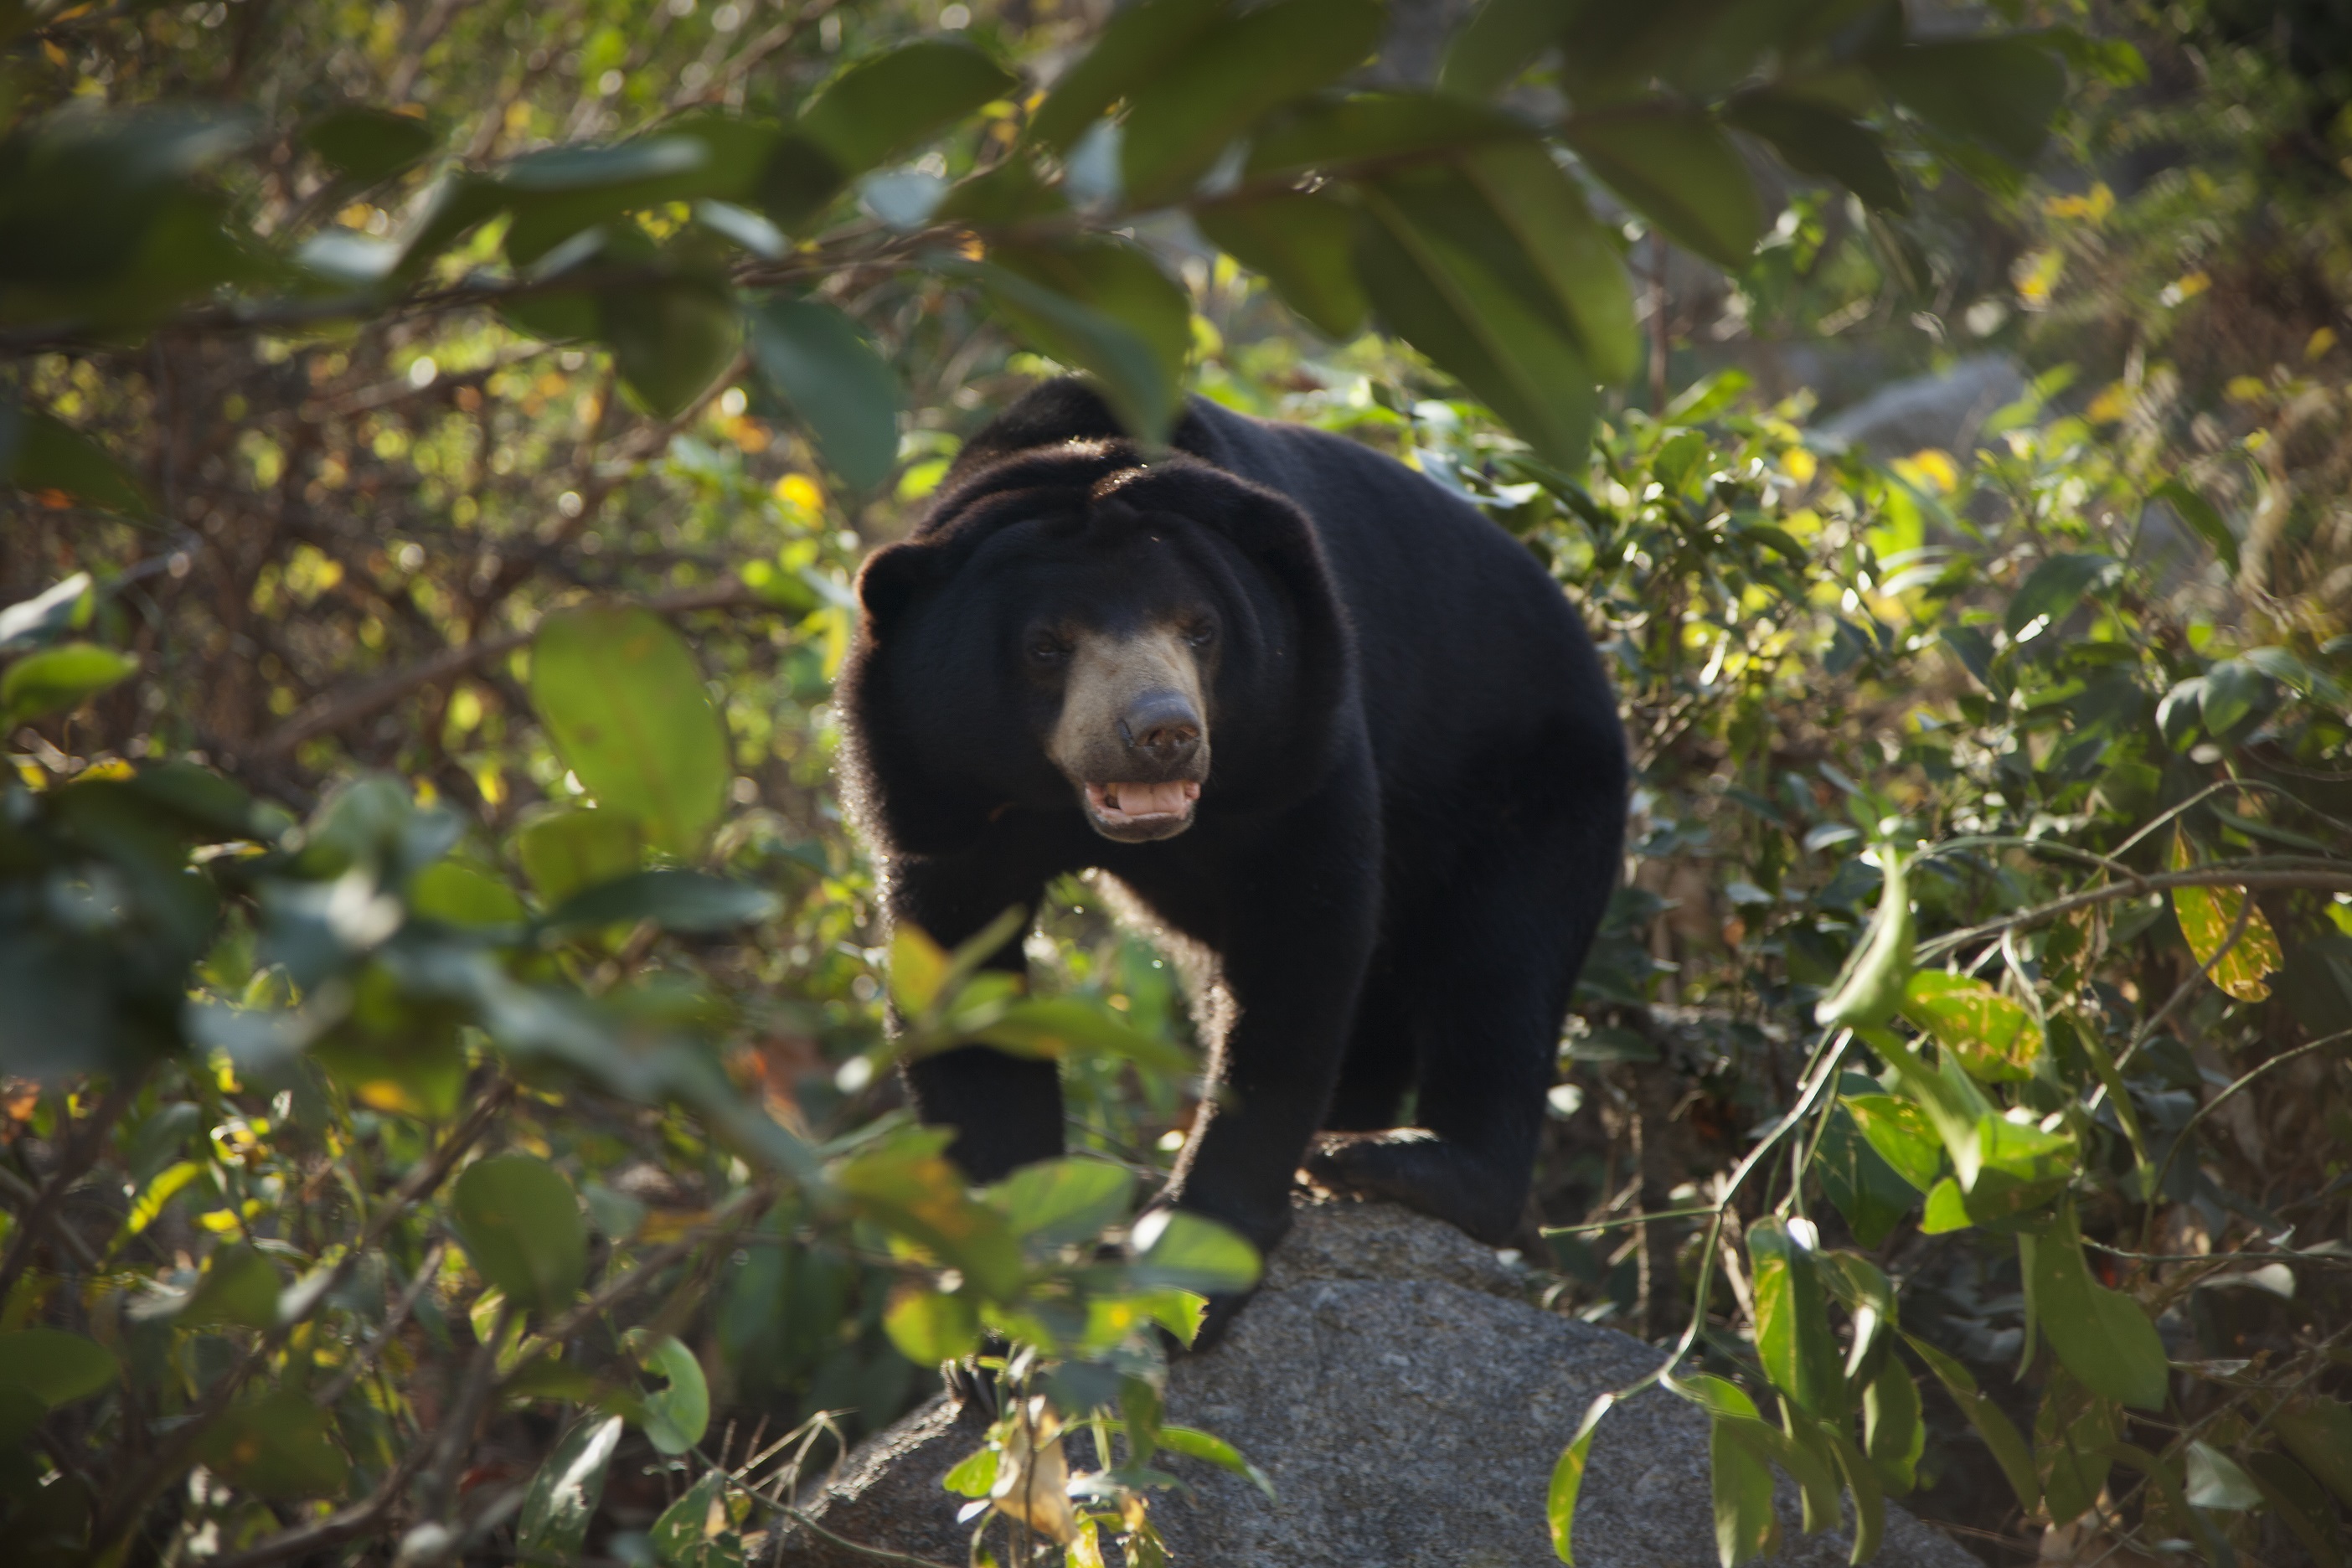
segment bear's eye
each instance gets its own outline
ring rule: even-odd
[[[1059,638],[1046,633],[1031,637],[1027,647],[1027,656],[1032,663],[1043,667],[1055,667],[1066,661],[1070,652],[1068,646]]]
[[[1214,641],[1217,634],[1216,627],[1213,622],[1203,620],[1192,624],[1183,632],[1184,641],[1195,647],[1205,647]]]

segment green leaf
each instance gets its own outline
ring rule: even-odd
[[[1096,1003],[1070,996],[1029,999],[1013,1003],[992,1022],[971,1030],[969,1037],[1024,1055],[1059,1059],[1084,1060],[1096,1058],[1129,1061],[1150,1071],[1180,1076],[1193,1069],[1194,1062],[1185,1048],[1160,1037],[1144,1034]]]
[[[1731,1568],[1773,1550],[1780,1542],[1780,1524],[1773,1504],[1774,1483],[1770,1464],[1745,1430],[1733,1421],[1718,1418],[1710,1422],[1709,1443],[1711,1494],[1719,1561],[1725,1568]]]
[[[1790,165],[1801,173],[1836,181],[1872,205],[1898,214],[1907,210],[1907,199],[1878,133],[1816,100],[1769,89],[1739,96],[1727,109],[1725,118],[1731,125],[1766,139]]]
[[[1389,164],[1461,153],[1489,143],[1533,144],[1534,139],[1524,121],[1498,110],[1456,98],[1427,93],[1391,90],[1354,94],[1334,100],[1311,100],[1289,108],[1253,136],[1242,175],[1246,185],[1260,186],[1277,181],[1295,182],[1314,174],[1339,180],[1365,171],[1368,165]]]
[[[282,1277],[270,1260],[245,1244],[234,1244],[216,1250],[189,1297],[173,1315],[174,1321],[184,1327],[225,1325],[263,1330],[275,1326]]]
[[[1017,1298],[1026,1266],[1007,1222],[999,1211],[969,1196],[961,1173],[939,1152],[944,1142],[933,1129],[902,1134],[861,1151],[836,1170],[835,1181],[856,1212],[931,1253],[944,1266],[957,1268],[985,1299],[1002,1303]]]
[[[774,894],[742,881],[693,871],[652,868],[599,883],[572,896],[546,917],[543,928],[551,931],[590,930],[647,920],[668,931],[694,933],[715,933],[773,919],[782,907]]]
[[[1275,1487],[1264,1471],[1245,1458],[1233,1445],[1210,1434],[1184,1426],[1162,1426],[1159,1434],[1160,1447],[1213,1465],[1250,1480],[1270,1501],[1276,1500]]]
[[[2062,620],[2098,587],[2114,580],[2120,573],[2119,563],[2107,555],[2094,553],[2053,555],[2038,565],[2012,596],[2004,615],[2004,628],[2014,637],[2038,620],[2053,625]]]
[[[204,1432],[197,1447],[205,1463],[236,1487],[270,1499],[285,1500],[339,1495],[350,1481],[350,1464],[336,1438],[329,1415],[299,1390],[286,1387],[228,1409]]]
[[[1017,79],[972,45],[939,37],[911,42],[850,67],[825,87],[802,115],[799,127],[826,150],[847,176],[859,174],[927,142],[992,100],[1003,98],[1017,86]]]
[[[2087,1269],[2071,1207],[2062,1209],[2059,1227],[2036,1238],[2032,1250],[2032,1287],[2041,1326],[2063,1365],[2092,1392],[2140,1409],[2159,1412],[2165,1408],[2170,1378],[2164,1348],[2154,1324],[2133,1298],[2097,1284]]]
[[[2292,1454],[2347,1505],[2352,1505],[2352,1407],[2332,1398],[2307,1396],[2280,1405],[2271,1414],[2270,1424]]]
[[[945,1293],[918,1287],[903,1289],[895,1295],[883,1321],[886,1331],[901,1354],[919,1366],[936,1366],[973,1353],[979,1344],[981,1325],[975,1302],[961,1293]]]
[[[1448,47],[1438,80],[1444,91],[1473,97],[1490,97],[1513,84],[1549,47],[1559,41],[1562,32],[1580,9],[1582,0],[1486,0],[1457,32]]]
[[[1828,1320],[1827,1302],[1813,1250],[1808,1241],[1777,1218],[1767,1217],[1752,1223],[1748,1231],[1756,1313],[1756,1344],[1759,1359],[1775,1387],[1810,1415],[1826,1418],[1840,1415],[1846,1404],[1839,1351]]]
[[[359,1019],[348,1020],[312,1044],[310,1055],[360,1104],[376,1110],[439,1121],[454,1114],[463,1099],[469,1068],[463,1044],[454,1022],[419,1018],[410,1009],[401,1008],[385,1030],[370,1029]]]
[[[993,308],[1019,335],[1051,358],[1088,373],[1127,431],[1147,441],[1161,441],[1173,426],[1178,407],[1176,374],[1167,367],[1163,305],[1150,337],[1120,318],[991,260],[970,268]]]
[[[1114,9],[1092,48],[1055,80],[1053,89],[1029,121],[1029,139],[1055,153],[1066,152],[1095,120],[1151,79],[1171,60],[1181,57],[1206,27],[1229,13],[1228,0],[1147,0]]]
[[[1872,69],[1897,100],[1942,132],[1982,143],[2015,163],[2026,163],[2039,151],[2067,86],[2064,66],[2046,49],[2019,37],[1979,37],[1942,40],[1903,47],[1872,60]]]
[[[16,1387],[52,1408],[97,1394],[112,1385],[119,1375],[119,1363],[113,1352],[79,1335],[43,1327],[0,1332],[0,1387]]]
[[[2121,1436],[2115,1402],[2093,1394],[2062,1367],[2054,1369],[2045,1384],[2035,1421],[2034,1441],[2037,1469],[2051,1519],[2063,1521],[2077,1519],[2094,1504],[2105,1486],[2113,1464],[2107,1450]]]
[[[1811,1168],[1822,1183],[1824,1193],[1853,1230],[1856,1240],[1865,1247],[1877,1247],[1916,1202],[1916,1193],[1862,1133],[1848,1106],[1842,1104],[1832,1109]],[[1927,1147],[1931,1157],[1937,1152],[1930,1134]]]
[[[519,1307],[551,1318],[571,1304],[586,1273],[586,1233],[574,1190],[561,1173],[542,1160],[514,1152],[475,1162],[459,1176],[453,1194],[452,1215],[469,1259],[483,1278]]]
[[[2239,570],[2240,559],[2238,540],[2214,505],[2179,477],[2162,482],[2149,493],[2148,500],[2167,502],[2177,515],[2210,545],[2233,576]]]
[[[1202,204],[1193,211],[1195,220],[1207,238],[1244,265],[1265,276],[1286,304],[1324,335],[1343,342],[1360,332],[1370,306],[1352,263],[1356,219],[1347,206],[1325,195],[1290,193],[1243,201]]]
[[[504,882],[487,873],[452,860],[442,860],[425,868],[409,884],[408,901],[412,913],[457,927],[479,930],[515,927],[526,922],[529,916],[520,900]]]
[[[526,1493],[517,1530],[516,1554],[522,1563],[547,1565],[568,1564],[579,1559],[590,1523],[601,1502],[610,1461],[624,1431],[625,1420],[615,1415],[583,1418],[575,1422],[535,1473]]]
[[[1549,1481],[1547,1499],[1547,1517],[1555,1553],[1561,1563],[1574,1565],[1571,1541],[1575,1508],[1587,1468],[1592,1440],[1599,1425],[1615,1401],[1615,1394],[1606,1392],[1591,1401],[1577,1430],[1555,1464]]]
[[[2260,1508],[2263,1500],[2261,1490],[2234,1459],[2202,1440],[2191,1440],[2187,1450],[2186,1500],[2193,1507],[2230,1511],[2242,1511]]]
[[[2029,1080],[2043,1045],[2043,1031],[2031,1012],[1979,980],[1943,972],[1923,971],[1911,975],[1902,1005],[1903,1013],[1932,1036],[1940,1047],[1955,1053],[1970,1075],[1982,1082]]]
[[[1014,1234],[1024,1241],[1049,1248],[1090,1242],[1125,1215],[1133,1193],[1135,1178],[1124,1167],[1098,1159],[1076,1157],[1034,1163],[1020,1169],[984,1191],[983,1197],[1004,1213]]]
[[[46,413],[33,410],[14,411],[16,425],[13,461],[0,474],[9,483],[26,493],[140,519],[152,518],[154,509],[141,486],[94,441]],[[6,422],[12,412],[0,406],[0,422]],[[5,443],[0,443],[0,457],[5,457]]]
[[[1593,374],[1555,310],[1531,301],[1549,292],[1515,242],[1473,249],[1465,241],[1492,237],[1494,217],[1475,191],[1451,169],[1415,169],[1387,176],[1364,187],[1357,254],[1358,274],[1384,324],[1430,357],[1498,415],[1545,459],[1565,468],[1582,463],[1596,406]],[[1497,264],[1517,276],[1498,276]]]
[[[995,247],[990,253],[992,264],[1118,321],[1150,347],[1159,370],[1171,386],[1181,373],[1191,347],[1191,307],[1185,292],[1141,249],[1118,241],[1088,239],[1051,244],[1007,244]]]
[[[608,288],[598,292],[599,334],[610,347],[624,386],[646,411],[660,418],[674,418],[691,407],[734,363],[742,341],[742,326],[732,294],[721,280],[678,275],[645,283]]]
[[[9,726],[70,708],[134,675],[141,668],[137,658],[90,642],[74,641],[38,649],[11,663],[0,676],[0,718]]]
[[[91,577],[87,572],[76,572],[31,598],[0,608],[0,654],[16,652],[88,626],[97,602]]]
[[[629,875],[643,863],[642,831],[636,820],[618,810],[597,811],[566,806],[541,806],[525,817],[516,835],[516,850],[526,875],[544,903],[557,904],[578,890]]]
[[[432,151],[437,139],[424,119],[359,104],[346,104],[310,122],[300,132],[299,141],[340,176],[361,185],[373,185],[415,163]]]
[[[1885,872],[1880,899],[1871,921],[1830,994],[1816,1005],[1816,1021],[1827,1026],[1860,1027],[1882,1026],[1901,1005],[1913,965],[1915,919],[1907,889],[1906,867],[1902,857],[1889,845],[1879,851]]]
[[[1761,205],[1743,161],[1725,134],[1705,115],[1671,107],[1662,101],[1572,115],[1562,126],[1561,135],[1597,176],[1678,244],[1729,270],[1744,268],[1765,227]]]
[[[2285,966],[2279,938],[2258,905],[2249,906],[2250,894],[2242,889],[2183,887],[2170,889],[2175,916],[2189,949],[2214,984],[2232,997],[2243,1002],[2260,1002],[2271,995],[2266,977]],[[2173,870],[2188,869],[2197,862],[2185,835],[2176,831],[2170,857]]]
[[[2218,738],[2225,736],[2252,712],[2270,689],[2270,678],[2248,658],[2232,658],[2218,661],[2206,671],[2200,691],[2200,714],[2209,732]]]
[[[1906,1182],[1922,1194],[1934,1187],[1945,1163],[1936,1131],[1927,1115],[1915,1103],[1888,1095],[1849,1096],[1843,1102],[1872,1148]]]
[[[1990,1449],[2009,1481],[2022,1510],[2031,1514],[2040,1504],[2041,1493],[2031,1453],[2013,1424],[1989,1397],[1979,1392],[1973,1377],[1960,1363],[1906,1332],[1904,1340],[1937,1377]]]
[[[721,812],[731,772],[723,729],[684,640],[655,614],[635,607],[588,607],[551,616],[540,627],[530,661],[531,696],[562,758],[604,808],[635,817],[655,847],[686,858],[698,855]]]
[[[1545,302],[1555,305],[1578,351],[1599,380],[1615,384],[1633,374],[1641,351],[1633,319],[1631,284],[1613,238],[1590,213],[1580,194],[1539,143],[1517,141],[1483,145],[1460,155],[1457,167],[1517,242],[1518,250],[1541,276]]]
[[[1925,1430],[1916,1384],[1908,1371],[1891,1354],[1862,1394],[1865,1453],[1885,1489],[1898,1495],[1907,1494],[1916,1485],[1916,1468],[1924,1451]]]
[[[742,1543],[733,1526],[734,1521],[728,1495],[728,1476],[715,1469],[707,1473],[659,1515],[648,1534],[656,1563],[662,1568],[740,1568],[746,1559]]]
[[[941,1484],[944,1489],[966,1498],[978,1499],[989,1496],[994,1484],[999,1458],[998,1449],[984,1447],[970,1455],[951,1468],[942,1478]]]
[[[902,392],[897,374],[876,353],[848,317],[832,307],[816,301],[776,300],[756,308],[751,318],[751,347],[760,373],[814,435],[827,465],[852,489],[867,489],[886,479],[896,464]]]
[[[1318,88],[1365,61],[1380,42],[1385,16],[1380,0],[1273,0],[1240,16],[1220,17],[1191,37],[1181,56],[1163,60],[1135,84],[1120,147],[1123,185],[1132,205],[1146,208],[1179,201],[1191,192],[1232,142],[1265,111]]]
[[[702,1439],[709,1426],[709,1398],[707,1382],[697,1358],[677,1338],[668,1335],[650,1336],[634,1330],[630,1340],[643,1367],[665,1379],[665,1387],[643,1398],[643,1430],[657,1451],[670,1455],[685,1454]]]
[[[1132,1235],[1138,1256],[1129,1273],[1133,1283],[1141,1287],[1168,1287],[1208,1295],[1245,1290],[1256,1284],[1262,1266],[1257,1253],[1245,1239],[1221,1224],[1179,1209],[1162,1208],[1149,1212],[1134,1225]]]
[[[1855,1523],[1848,1561],[1850,1565],[1863,1564],[1874,1557],[1883,1540],[1885,1522],[1884,1492],[1877,1471],[1854,1445],[1846,1430],[1825,1426],[1822,1430],[1838,1471],[1853,1499]],[[1826,1523],[1833,1528],[1838,1521],[1833,1508]]]

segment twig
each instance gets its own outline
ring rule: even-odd
[[[256,756],[268,757],[285,754],[306,741],[364,719],[421,688],[451,679],[482,663],[526,645],[535,636],[539,623],[536,617],[530,626],[442,650],[410,668],[321,698],[261,740],[253,750]],[[704,609],[733,608],[759,602],[740,581],[731,577],[722,581],[621,602],[636,603],[656,614],[672,615]]]
[[[472,1446],[473,1434],[498,1385],[498,1352],[516,1315],[513,1301],[501,1301],[489,1330],[478,1343],[457,1397],[430,1445],[435,1458],[416,1482],[416,1521],[409,1534],[443,1522],[457,1493],[457,1485]],[[441,1553],[434,1552],[418,1557],[420,1563],[436,1560]]]
[[[64,1226],[58,1231],[58,1237],[81,1262],[87,1272],[98,1272],[103,1261],[72,1226]],[[40,1191],[4,1167],[0,1167],[0,1189],[11,1198],[28,1206],[37,1203],[41,1195]]]
[[[411,1280],[375,1332],[335,1377],[314,1395],[314,1402],[321,1408],[331,1408],[368,1369],[394,1337],[436,1276],[447,1244],[437,1240],[428,1250]]]
[[[61,1149],[58,1166],[39,1190],[29,1207],[17,1219],[4,1256],[0,1256],[0,1301],[5,1300],[37,1249],[70,1188],[98,1159],[112,1124],[130,1108],[145,1082],[150,1068],[144,1066],[121,1073],[89,1114],[73,1126]]]
[[[2231,1082],[2187,1119],[2148,1181],[2147,1227],[2154,1225],[2154,1210],[2161,1183],[2170,1164],[2200,1123],[2257,1078],[2276,1068],[2327,1047],[2352,1037],[2352,1030],[2342,1030],[2318,1038],[2264,1060]]]
[[[2148,875],[2134,884],[2111,885],[2080,892],[1999,920],[1920,942],[1916,958],[1924,963],[1977,942],[1997,937],[2008,930],[2028,930],[2077,910],[2118,898],[2188,887],[2235,887],[2250,891],[2301,889],[2352,893],[2352,868],[2323,871],[2316,861],[2310,869],[2235,869],[2221,867]]]
[[[1712,1215],[1717,1206],[1710,1205],[1626,1215],[1597,1222],[1559,1226],[1542,1226],[1539,1233],[1547,1237],[1601,1232],[1625,1226],[1642,1225],[1679,1218]]]
[[[242,1552],[213,1560],[208,1568],[260,1568],[335,1546],[371,1531],[404,1493],[409,1483],[433,1447],[428,1442],[418,1442],[410,1447],[373,1493],[362,1500],[306,1524],[268,1538]]]

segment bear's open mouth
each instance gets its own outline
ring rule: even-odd
[[[1174,780],[1158,783],[1115,783],[1085,784],[1085,795],[1089,815],[1098,828],[1117,837],[1160,837],[1188,825],[1202,787],[1196,781]]]

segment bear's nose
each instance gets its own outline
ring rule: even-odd
[[[1199,748],[1201,722],[1190,701],[1178,692],[1161,691],[1148,694],[1136,701],[1117,722],[1120,736],[1127,747],[1164,767],[1184,762]]]

